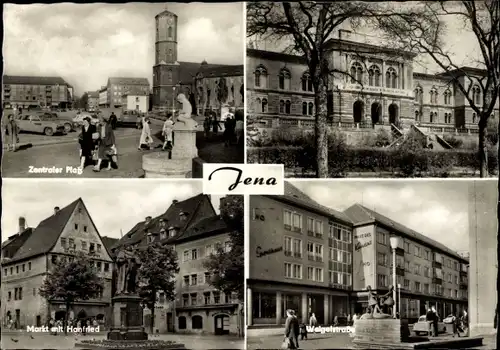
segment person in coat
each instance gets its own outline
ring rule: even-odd
[[[79,143],[81,148],[80,153],[80,169],[82,169],[88,164],[92,162],[92,158],[94,150],[95,150],[96,142],[97,141],[95,136],[96,132],[96,128],[94,124],[93,126],[89,117],[83,119],[83,124],[81,133],[79,136]]]
[[[287,310],[286,315],[287,313],[287,318],[285,324],[285,341],[288,341],[288,349],[298,349],[299,347],[298,339],[300,331],[299,323],[294,311],[292,310]]]
[[[151,145],[153,144],[153,139],[151,135],[150,122],[149,118],[147,117],[143,117],[142,120],[142,129],[138,149],[141,150],[144,148],[147,149],[151,149]]]
[[[109,118],[107,119],[103,116],[103,120],[98,130],[99,135],[99,139],[98,144],[99,144],[98,153],[98,160],[96,165],[92,171],[99,172],[101,168],[102,160],[104,159],[108,160],[108,165],[106,170],[111,170],[113,162],[117,168],[118,167],[117,160],[117,150],[115,142],[115,136],[110,123]]]
[[[19,128],[16,121],[15,121],[13,113],[8,116],[8,120],[6,126],[6,135],[7,151],[14,151],[14,153],[17,149],[17,143],[19,143]]]

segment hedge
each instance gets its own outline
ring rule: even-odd
[[[480,161],[476,150],[454,150],[440,151],[424,149],[413,151],[397,149],[379,148],[353,148],[337,147],[329,150],[329,157],[328,164],[331,177],[343,177],[348,172],[364,172],[369,171],[398,173],[403,176],[416,176],[427,175],[446,177],[453,168],[480,169]],[[304,173],[315,169],[316,150],[312,147],[269,147],[247,148],[247,163],[280,164],[284,164],[286,170],[300,168]],[[494,173],[498,168],[498,152],[494,149],[489,149],[488,154],[489,173]]]

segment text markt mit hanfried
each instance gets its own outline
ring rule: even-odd
[[[27,326],[27,332],[39,333],[50,332],[60,332],[60,333],[64,332],[64,327],[62,326],[52,326],[54,327],[44,326],[39,327],[31,326]],[[66,328],[67,332],[72,333],[99,333],[100,331],[100,326],[92,327],[93,326],[79,327],[67,326]]]

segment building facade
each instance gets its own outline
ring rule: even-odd
[[[72,92],[73,88],[61,77],[46,77],[24,76],[14,76],[4,75],[3,80],[2,96],[3,104],[3,108],[22,108],[24,109],[46,107],[51,108],[70,108],[72,103]]]
[[[108,103],[108,91],[106,86],[102,86],[100,90],[99,91],[99,106],[105,108],[109,106]]]
[[[393,283],[392,270],[393,253],[389,241],[389,237],[399,237],[399,246],[395,253],[397,281],[395,285],[400,297],[397,307],[401,317],[414,320],[425,313],[426,307],[435,306],[442,317],[467,309],[468,295],[468,260],[443,245],[357,203],[341,213],[320,205],[287,182],[284,196],[250,196],[250,270],[247,285],[247,322],[248,326],[284,323],[286,309],[293,309],[305,323],[313,312],[321,324],[331,324],[335,316],[341,319],[354,313],[363,313],[368,306],[368,287],[380,294],[386,294]]]
[[[179,93],[184,93],[192,104],[193,114],[209,106],[220,107],[221,104],[231,104],[235,107],[243,107],[243,65],[232,65],[210,64],[205,61],[200,63],[179,61],[177,43],[178,45],[178,15],[166,10],[155,16],[156,35],[155,40],[155,63],[153,67],[153,111],[171,111],[179,108],[176,98]],[[216,87],[221,86],[220,80],[224,80],[228,97],[221,103],[217,98]]]
[[[469,185],[469,233],[470,265],[469,269],[470,277],[469,322],[471,336],[486,335],[497,332],[494,326],[495,310],[497,306],[497,275],[498,271],[497,242],[497,232],[498,225],[497,214],[498,194],[496,181],[472,181]]]
[[[2,316],[4,321],[12,319],[20,330],[29,325],[40,326],[47,323],[50,318],[57,319],[64,319],[66,312],[66,307],[62,301],[48,301],[39,295],[39,289],[42,285],[45,278],[58,260],[69,260],[77,252],[83,252],[89,254],[93,266],[98,270],[98,274],[103,280],[104,287],[100,294],[97,298],[84,301],[78,301],[71,305],[69,319],[84,318],[90,317],[95,318],[105,326],[110,319],[111,285],[113,262],[109,253],[82,200],[78,199],[62,209],[54,208],[54,213],[34,228],[23,227],[26,219],[20,218],[20,232],[2,245]]]
[[[484,76],[484,71],[467,67],[447,74],[432,74],[415,73],[413,66],[415,55],[411,53],[353,41],[346,39],[330,39],[326,44],[327,54],[331,67],[350,74],[335,74],[329,79],[327,108],[331,126],[335,128],[372,128],[376,125],[394,126],[401,129],[406,129],[411,125],[419,126],[425,131],[444,133],[450,132],[477,133],[478,127],[478,119],[462,93],[454,82],[455,78],[464,83],[467,90],[472,83],[466,76]],[[287,126],[310,127],[314,126],[314,90],[304,57],[248,48],[247,53],[247,69],[248,113],[258,118],[267,127]],[[469,89],[471,97],[479,106],[483,92],[475,85]],[[499,112],[498,103],[492,115],[490,124],[495,127]]]
[[[149,82],[147,78],[139,78],[117,77],[112,77],[108,79],[106,88],[107,92],[107,102],[109,107],[120,108],[124,106],[123,104],[124,102],[122,96],[129,91],[140,91],[143,93],[149,93],[150,87]]]
[[[123,101],[122,102],[122,109],[129,111],[135,111],[143,113],[147,113],[149,109],[149,93],[135,90],[137,91],[133,91],[127,92],[122,96]]]
[[[99,107],[99,91],[89,91],[91,92],[87,92],[87,97],[88,95],[86,110],[92,112],[98,109]]]

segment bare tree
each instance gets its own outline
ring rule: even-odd
[[[406,6],[400,6],[395,10],[390,10],[383,15],[374,16],[376,25],[386,36],[390,40],[392,45],[398,45],[402,48],[429,57],[444,71],[444,75],[456,86],[479,118],[478,122],[479,136],[480,177],[488,177],[488,169],[487,144],[486,140],[488,121],[494,110],[500,87],[500,2],[496,0],[474,1],[464,0],[462,1],[445,1],[421,2]],[[447,19],[461,20],[466,28],[472,31],[476,39],[482,58],[478,63],[481,68],[476,69],[464,68],[445,47],[447,36]]]
[[[373,8],[374,5],[366,2],[359,2],[344,1],[340,2],[251,2],[247,4],[247,36],[282,42],[288,40],[295,52],[304,54],[312,81],[315,97],[315,142],[317,150],[316,159],[316,176],[320,178],[328,177],[328,143],[327,120],[327,102],[328,80],[330,75],[337,73],[349,75],[349,74],[331,66],[326,43],[335,30],[345,23],[355,27],[358,19],[365,15],[368,8]]]

